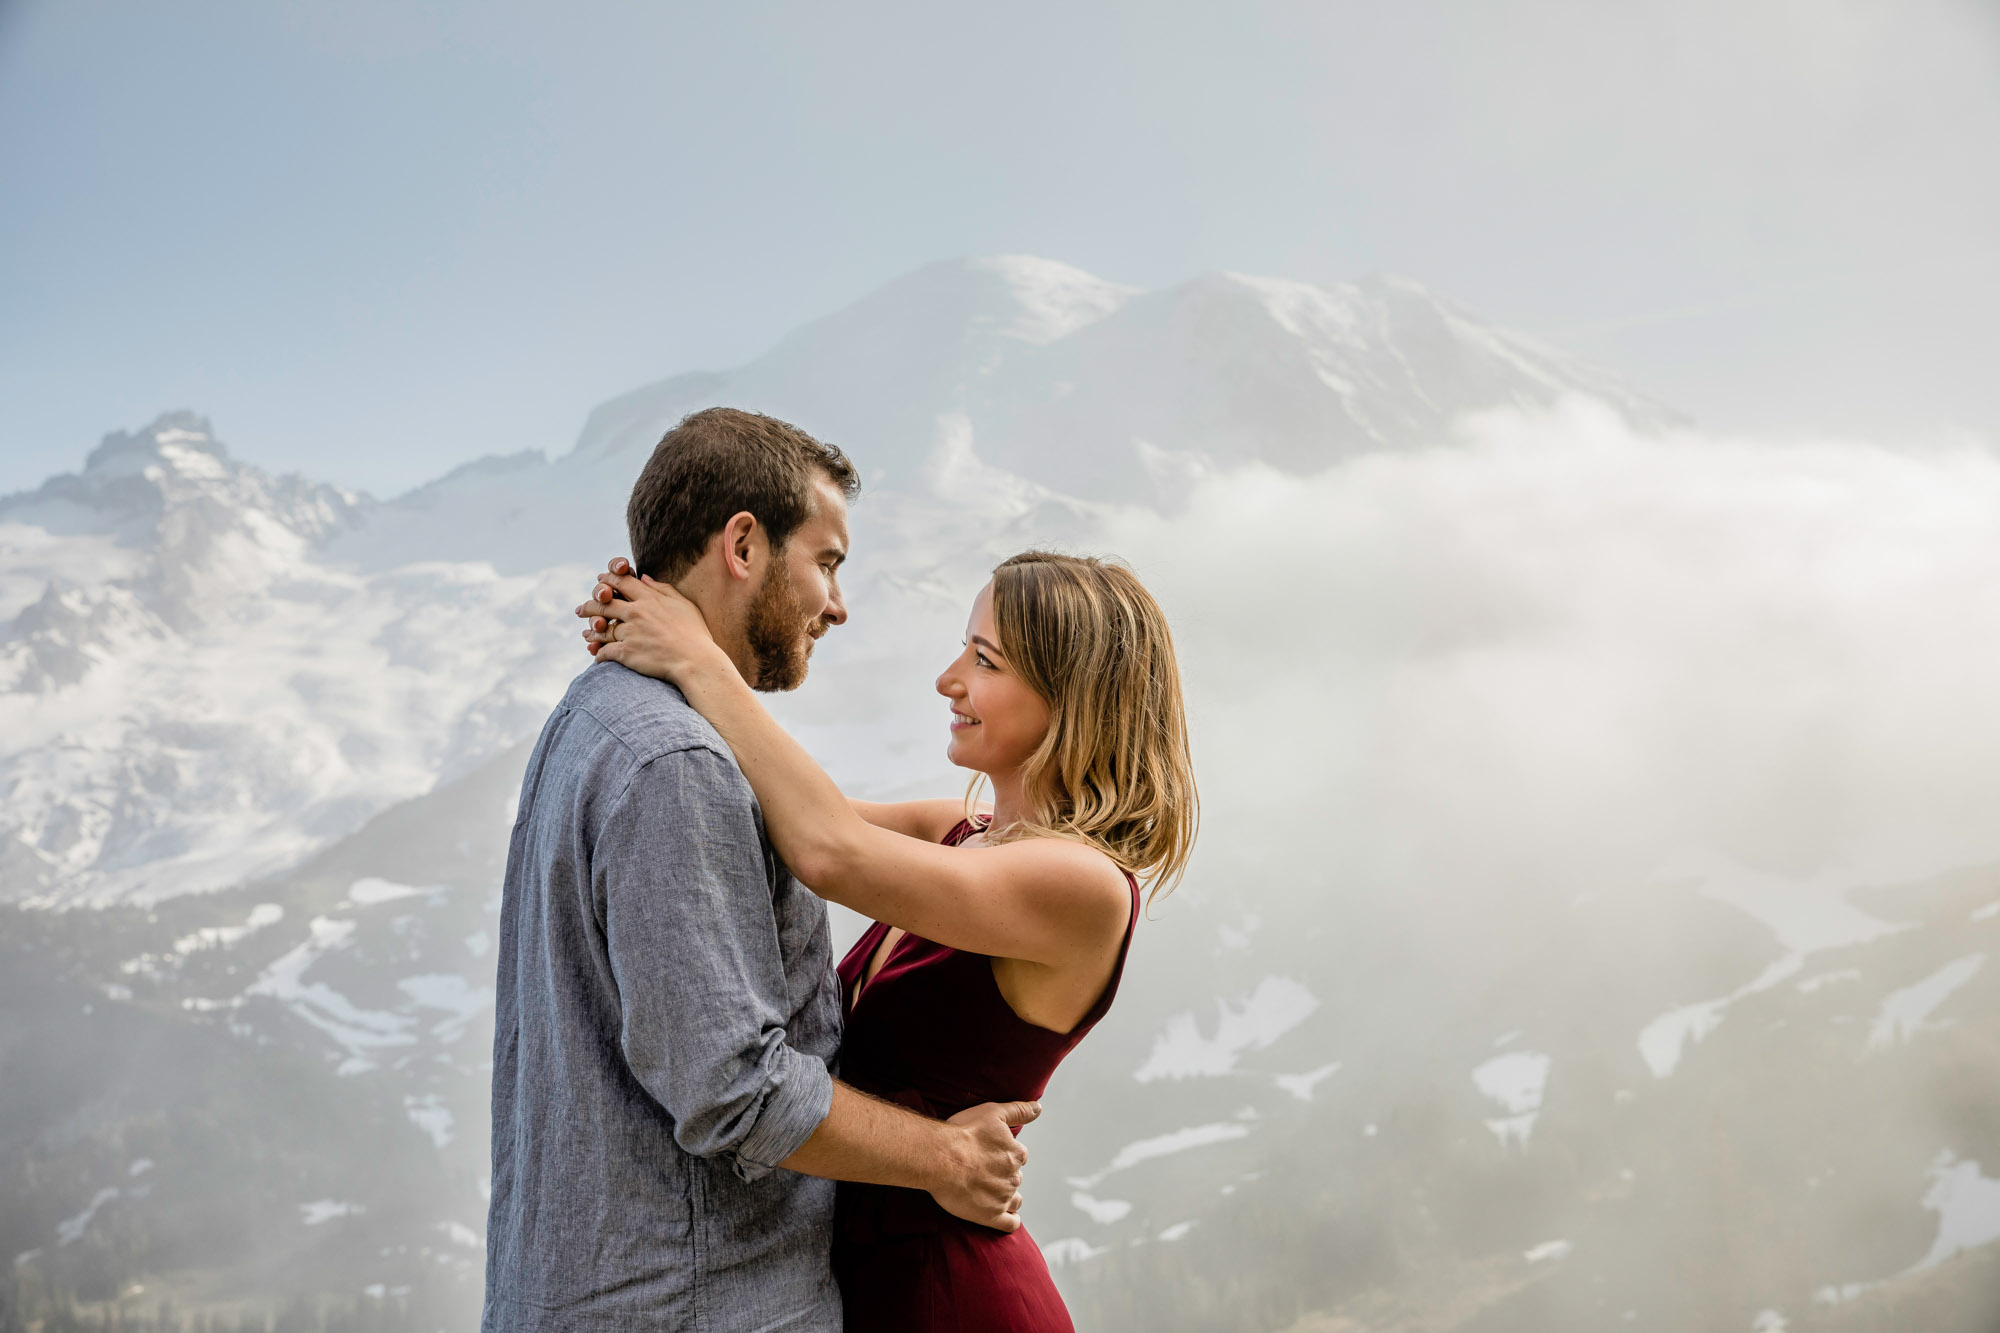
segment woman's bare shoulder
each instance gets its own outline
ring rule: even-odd
[[[1077,839],[1053,836],[1028,836],[1004,841],[996,845],[1013,864],[1015,880],[1040,890],[1032,896],[1043,899],[1048,907],[1072,919],[1080,916],[1121,933],[1131,912],[1132,882],[1123,868],[1100,848]]]

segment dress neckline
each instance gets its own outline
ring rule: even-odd
[[[896,955],[908,941],[915,937],[907,929],[882,958],[880,967],[874,968],[871,976],[870,967],[892,927],[882,921],[872,922],[862,938],[864,942],[872,938],[874,942],[864,956],[861,972],[852,991],[847,994],[846,1010],[849,1017],[855,1012],[861,999],[893,962]]]
[[[846,1012],[851,1016],[863,996],[894,960],[896,955],[913,936],[912,932],[905,930],[902,935],[882,958],[880,966],[870,969],[892,926],[876,920],[864,934],[863,939],[875,936],[875,942],[865,955],[861,972],[853,989],[846,996]],[[943,846],[957,848],[969,837],[990,827],[990,816],[974,816],[960,819],[940,841]]]

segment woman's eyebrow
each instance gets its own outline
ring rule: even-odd
[[[979,645],[993,655],[1004,657],[996,645],[978,635],[971,635],[969,642]]]

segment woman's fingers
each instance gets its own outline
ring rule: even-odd
[[[599,577],[592,591],[591,600],[579,605],[574,613],[587,622],[582,634],[587,650],[598,660],[620,660],[625,650],[623,644],[615,636],[615,626],[622,621],[629,621],[635,608],[629,596],[621,598],[622,585],[633,581],[633,567],[627,558],[618,555],[607,562],[606,572]]]
[[[645,584],[634,576],[613,569],[599,576],[591,591],[591,600],[579,606],[576,613],[580,616],[603,615],[610,606],[628,607],[637,599],[635,594],[645,590]],[[612,562],[614,566],[625,564],[622,560]]]
[[[598,589],[594,599],[578,605],[574,612],[579,618],[594,619],[632,620],[644,615],[643,607],[630,601],[615,600],[608,596],[606,589]]]
[[[644,581],[632,575],[608,572],[599,576],[598,596],[608,591],[630,600],[636,600],[641,593],[649,590]]]
[[[610,596],[608,589],[600,588],[593,591],[593,599],[577,605],[574,613],[580,618],[629,618],[636,607],[633,602],[617,600]]]

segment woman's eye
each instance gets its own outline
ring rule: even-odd
[[[991,668],[994,665],[981,653],[975,653],[975,660],[977,664],[983,667]]]

